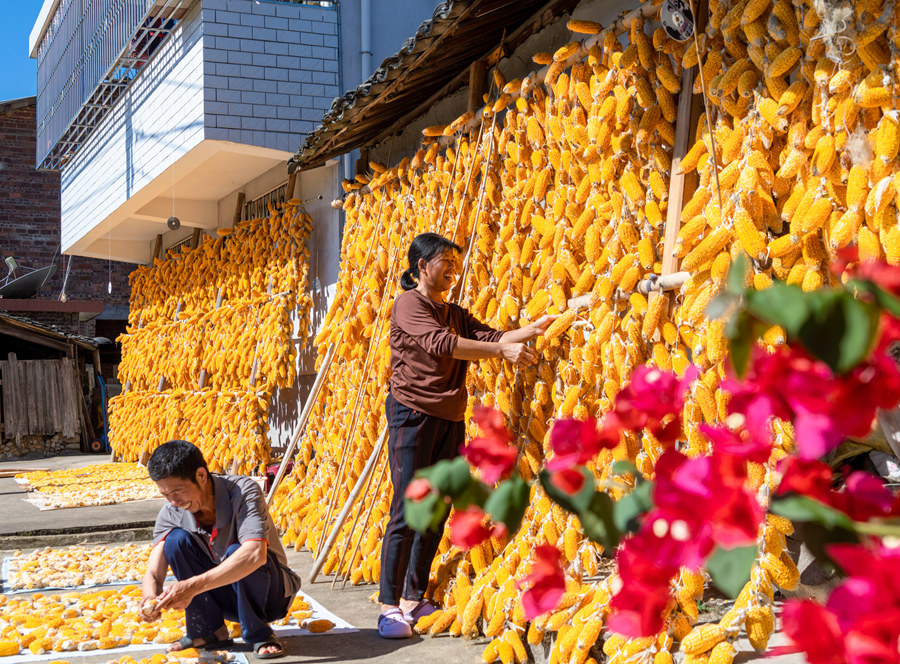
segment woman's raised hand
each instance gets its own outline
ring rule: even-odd
[[[530,333],[529,339],[533,339],[544,334],[547,329],[558,316],[558,314],[546,314],[525,327]]]

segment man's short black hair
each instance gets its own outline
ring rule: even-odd
[[[172,477],[191,481],[196,483],[196,470],[202,468],[209,470],[201,451],[193,444],[183,440],[171,440],[159,446],[150,457],[147,468],[151,479],[155,481]]]

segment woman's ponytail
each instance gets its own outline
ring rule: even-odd
[[[400,281],[401,288],[405,291],[416,289],[417,283],[412,276],[413,268],[409,268],[403,272],[401,276]]]

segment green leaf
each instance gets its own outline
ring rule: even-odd
[[[845,514],[831,507],[811,498],[795,494],[791,494],[783,497],[773,497],[770,504],[770,508],[773,513],[783,516],[793,521],[804,522],[816,522],[829,529],[840,528],[853,531],[853,521]]]
[[[846,288],[851,291],[855,288],[872,295],[879,306],[895,317],[900,318],[900,300],[891,293],[883,289],[873,282],[866,280],[852,279],[845,284]]]
[[[517,531],[521,523],[530,501],[530,486],[519,475],[515,475],[509,479],[499,484],[487,499],[484,508],[494,521],[504,523],[511,535]]]
[[[468,489],[472,479],[469,465],[465,458],[460,456],[452,460],[443,460],[434,465],[416,472],[416,476],[426,478],[436,490],[442,494],[455,498]]]
[[[613,475],[618,475],[631,474],[636,477],[640,477],[642,476],[635,464],[628,460],[623,459],[614,462],[611,468],[610,473]]]
[[[757,552],[756,545],[731,549],[717,548],[713,555],[707,560],[706,567],[710,574],[715,585],[724,593],[732,598],[736,598],[744,586],[750,578],[752,566],[756,557]]]
[[[719,293],[711,300],[707,306],[706,314],[710,320],[714,320],[726,318],[733,312],[737,310],[741,302],[741,297],[726,290]]]
[[[620,535],[613,518],[613,501],[607,494],[600,492],[595,492],[589,508],[578,514],[579,519],[585,534],[590,540],[602,545],[607,552],[612,552],[618,544]]]
[[[454,507],[458,510],[463,510],[471,505],[476,505],[483,509],[486,501],[491,493],[490,488],[482,482],[478,481],[473,478],[465,489],[453,498],[452,502]]]
[[[436,531],[449,510],[449,506],[442,496],[436,493],[432,493],[419,501],[414,501],[408,498],[404,498],[405,508],[405,519],[410,528],[418,532],[423,533],[429,529]]]
[[[746,290],[744,286],[744,279],[748,264],[748,258],[742,251],[733,261],[729,269],[726,279],[726,290],[730,293],[739,295],[743,295]]]
[[[741,311],[733,320],[734,324],[729,326],[729,359],[738,378],[743,378],[749,365],[750,358],[755,342],[755,336],[753,332],[753,322],[747,311]]]
[[[639,525],[638,520],[640,516],[650,510],[653,506],[652,496],[653,482],[644,482],[636,487],[633,491],[621,497],[614,505],[613,516],[616,527],[621,532],[626,533],[636,531]]]
[[[746,296],[747,304],[747,310],[753,315],[769,323],[783,327],[788,334],[795,337],[810,314],[809,307],[807,301],[809,294],[803,292],[801,288],[780,282],[775,282],[769,288],[759,291],[748,291]]]
[[[841,290],[821,291],[806,294],[811,315],[798,333],[801,342],[809,352],[827,364],[835,372],[842,373],[852,369],[864,359],[875,342],[878,323],[878,310],[873,305],[856,300],[848,292]]]
[[[568,511],[578,514],[589,508],[594,494],[594,476],[586,467],[578,468],[585,479],[582,489],[576,495],[570,495],[559,489],[551,482],[551,472],[542,469],[539,478],[541,485],[550,499]]]

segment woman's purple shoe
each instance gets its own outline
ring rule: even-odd
[[[424,598],[414,607],[409,611],[404,613],[404,618],[410,625],[414,625],[422,617],[429,615],[440,609]]]

